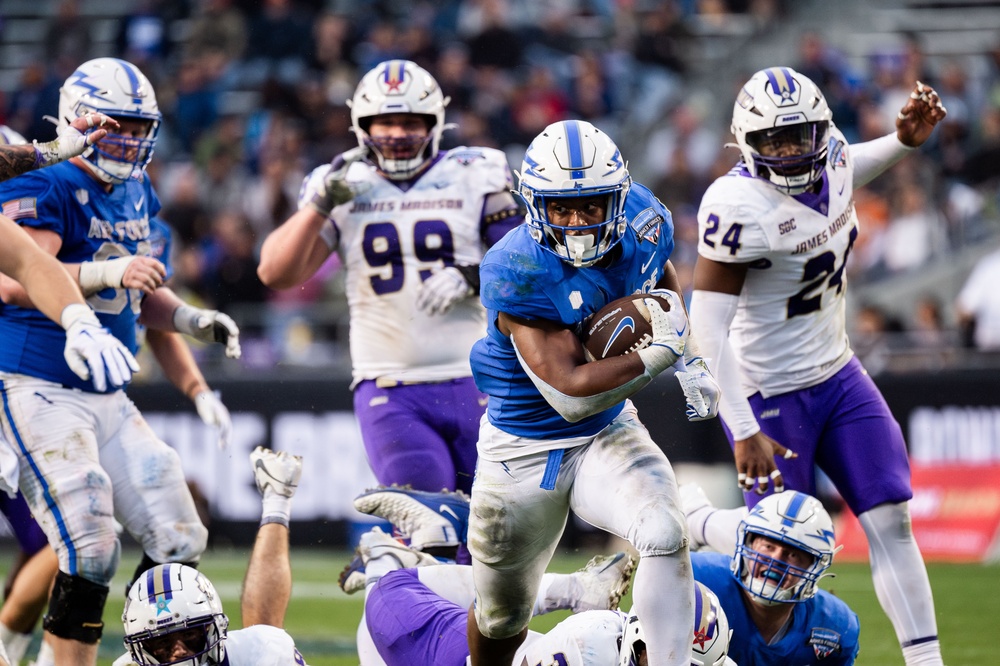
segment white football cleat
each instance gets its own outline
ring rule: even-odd
[[[689,517],[698,510],[704,508],[714,508],[714,507],[704,490],[698,483],[686,483],[678,487],[681,507],[685,517]]]
[[[415,550],[381,531],[379,527],[374,527],[360,538],[358,549],[363,564],[366,568],[371,561],[384,557],[388,557],[398,563],[398,568],[414,568],[422,566],[437,565],[442,563],[432,556]]]
[[[294,495],[302,472],[302,457],[283,451],[279,452],[258,446],[250,455],[256,486],[262,495],[273,493],[290,498]]]
[[[574,580],[573,590],[575,595],[570,604],[573,613],[588,610],[617,610],[622,597],[628,592],[632,574],[637,564],[632,556],[620,551],[612,555],[594,557],[581,569],[573,574]]]

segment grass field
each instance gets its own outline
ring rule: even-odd
[[[337,586],[336,577],[350,556],[346,551],[322,550],[296,550],[291,554],[295,583],[286,626],[311,666],[356,666],[355,633],[363,602],[362,595],[346,596]],[[946,663],[951,666],[996,663],[993,640],[1000,629],[1000,566],[933,564],[928,567],[935,594],[938,623]],[[824,587],[840,596],[858,613],[861,623],[861,651],[857,666],[901,666],[903,662],[892,628],[877,603],[867,564],[835,564],[836,579],[826,579]],[[221,594],[233,628],[240,627],[238,595],[248,555],[245,550],[214,550],[205,555],[202,568],[213,581]],[[122,652],[120,616],[123,604],[122,592],[128,574],[134,567],[138,557],[126,554],[120,571],[114,582],[105,615],[106,631],[101,647],[100,666],[107,666]],[[583,565],[592,553],[566,553],[559,556],[552,566],[552,570],[571,571]],[[542,632],[566,616],[563,612],[535,619],[532,627]],[[625,599],[623,607],[629,607],[631,599]]]

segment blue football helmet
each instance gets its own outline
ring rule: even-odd
[[[75,119],[91,112],[99,112],[118,120],[136,120],[148,123],[144,136],[134,137],[111,133],[85,151],[82,156],[94,169],[95,174],[105,182],[117,184],[140,175],[151,159],[162,119],[152,86],[144,74],[134,64],[115,58],[97,58],[81,64],[67,79],[60,89],[59,113],[58,124],[60,128],[67,126]]]
[[[824,97],[816,85],[807,77],[787,67],[775,67],[756,72],[743,87],[735,102],[731,128],[747,168],[755,177],[767,180],[777,187],[790,194],[802,193],[821,178],[826,165],[832,114]],[[783,156],[774,152],[788,153]]]
[[[820,502],[812,496],[797,491],[788,491],[764,497],[742,520],[737,531],[737,546],[731,565],[731,571],[742,587],[749,592],[755,602],[769,606],[784,603],[800,603],[816,595],[818,583],[832,563],[837,547],[831,518]],[[808,567],[799,567],[761,553],[754,549],[754,543],[758,537],[765,537],[802,551],[813,559]]]
[[[607,254],[622,238],[626,228],[625,201],[632,182],[619,150],[610,137],[586,121],[569,120],[551,124],[536,137],[528,147],[521,167],[518,194],[528,208],[527,222],[532,238],[544,248],[577,267],[590,266]],[[546,205],[553,199],[592,197],[607,196],[606,218],[598,224],[572,227],[573,235],[568,228],[550,223]]]

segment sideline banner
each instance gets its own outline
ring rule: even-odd
[[[926,561],[975,562],[997,561],[1000,557],[1000,464],[982,465],[928,465],[912,464],[914,496],[910,508],[914,534]],[[848,510],[841,515],[836,531],[838,543],[843,545],[843,549],[837,556],[837,560],[868,561],[868,546],[866,536],[857,520]]]

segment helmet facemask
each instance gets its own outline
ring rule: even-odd
[[[148,164],[152,157],[159,128],[159,121],[145,121],[148,128],[142,137],[110,133],[103,139],[95,144],[83,154],[83,158],[94,167],[98,176],[106,182],[119,184],[139,174]],[[114,119],[123,122],[128,122],[131,118],[119,116]]]
[[[409,133],[402,136],[382,137],[373,137],[369,131],[376,117],[365,118],[360,124],[361,140],[375,157],[381,171],[393,179],[408,179],[420,172],[429,162],[433,155],[432,146],[437,144],[434,133],[435,129],[433,116],[418,114],[407,114],[420,118],[428,129],[427,133]]]
[[[747,542],[737,547],[742,559],[741,583],[755,598],[758,603],[767,606],[804,601],[806,588],[813,589],[822,575],[814,569],[819,558],[814,554],[806,553],[813,560],[808,568],[798,567],[759,552],[752,545],[757,537],[752,533],[746,535]]]
[[[606,255],[610,249],[620,241],[627,225],[627,219],[624,212],[624,197],[628,190],[628,185],[602,192],[591,189],[577,197],[567,197],[563,191],[556,193],[532,192],[532,203],[528,204],[527,197],[521,196],[529,210],[528,222],[532,238],[554,254],[578,267],[590,266]],[[573,198],[588,198],[605,195],[605,218],[599,222],[587,225],[564,226],[553,223],[549,218],[548,204],[554,200]]]
[[[746,133],[746,143],[753,152],[754,175],[764,177],[790,194],[800,194],[821,179],[826,165],[829,137],[829,121],[817,121],[754,131]]]
[[[218,654],[218,649],[225,632],[220,632],[215,617],[201,617],[171,626],[168,631],[156,632],[127,636],[124,641],[134,661],[141,666],[153,665],[170,666],[200,666],[219,663],[211,657]],[[172,649],[179,637],[182,641],[188,654],[172,660]]]

